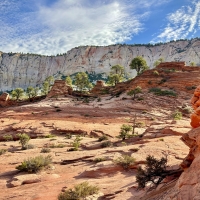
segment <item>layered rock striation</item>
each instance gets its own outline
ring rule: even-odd
[[[114,45],[97,47],[95,46],[83,46],[72,49],[65,54],[57,56],[46,56],[31,54],[9,53],[0,52],[0,90],[2,91],[11,90],[18,87],[26,88],[29,86],[38,86],[42,84],[46,77],[57,74],[70,75],[79,72],[86,72],[93,74],[102,74],[106,77],[110,73],[111,66],[119,64],[125,67],[125,71],[131,74],[131,77],[135,75],[135,71],[130,69],[129,65],[132,59],[138,56],[143,56],[147,63],[152,69],[153,63],[161,57],[166,61],[178,61],[182,60],[186,61],[186,66],[193,62],[200,66],[200,54],[199,50],[200,44],[200,39],[194,39],[192,40],[184,40],[171,42],[164,44],[154,45]]]

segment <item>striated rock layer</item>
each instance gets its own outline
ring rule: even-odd
[[[125,67],[125,72],[131,73],[131,77],[135,74],[134,70],[130,70],[129,64],[134,57],[139,56],[143,56],[149,66],[153,68],[153,63],[161,57],[166,61],[178,61],[182,60],[186,61],[186,66],[193,62],[200,66],[200,51],[199,53],[200,42],[197,38],[192,40],[185,40],[152,46],[150,45],[114,45],[102,47],[88,46],[83,46],[72,49],[65,54],[58,56],[44,56],[32,54],[6,53],[0,52],[0,88],[2,91],[11,90],[18,87],[26,88],[29,86],[39,86],[48,76],[57,74],[70,75],[79,72],[84,72],[86,71],[92,74],[102,74],[106,77],[109,73],[112,65],[120,64]]]

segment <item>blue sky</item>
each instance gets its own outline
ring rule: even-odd
[[[65,53],[69,50],[74,47],[85,45],[100,45],[102,46],[119,43],[124,43],[131,44],[138,43],[143,44],[147,43],[166,42],[172,40],[200,37],[200,1],[196,0],[139,0],[66,0],[0,0],[0,51],[7,52],[14,52],[35,53],[49,55],[55,55],[59,53]]]

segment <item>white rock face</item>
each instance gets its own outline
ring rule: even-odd
[[[60,56],[46,56],[27,54],[18,54],[4,53],[0,52],[0,91],[11,90],[20,87],[25,89],[29,86],[38,86],[42,84],[46,77],[60,73],[64,75],[69,75],[78,72],[86,72],[98,74],[101,73],[109,74],[111,66],[118,64],[120,64],[125,67],[126,72],[129,72],[134,77],[135,71],[130,69],[129,65],[132,59],[138,56],[143,56],[147,63],[152,69],[153,63],[161,57],[168,62],[176,60],[177,61],[185,61],[188,66],[190,62],[194,62],[198,65],[200,65],[200,40],[196,39],[192,40],[172,42],[165,44],[154,46],[143,45],[143,46],[114,45],[103,47],[99,47],[89,46],[74,48],[69,51],[65,54]]]

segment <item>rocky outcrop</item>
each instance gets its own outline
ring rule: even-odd
[[[191,100],[192,105],[195,111],[196,112],[192,114],[191,119],[191,124],[194,128],[182,136],[181,140],[190,148],[189,153],[186,158],[185,158],[181,164],[182,169],[184,169],[184,171],[181,175],[176,184],[174,188],[166,195],[165,194],[163,199],[168,200],[183,200],[200,199],[199,189],[200,187],[200,167],[199,169],[200,161],[200,125],[199,108],[200,86],[198,86],[195,91],[193,96]]]
[[[96,95],[101,94],[107,94],[105,93],[109,91],[108,87],[106,87],[104,81],[100,80],[98,80],[97,79],[96,84],[91,91],[91,93]]]
[[[178,93],[183,91],[192,94],[195,88],[199,85],[200,85],[200,79],[199,75],[200,71],[200,67],[195,67],[187,66],[186,67],[185,62],[163,62],[155,68],[150,70],[145,71],[142,75],[138,76],[130,81],[124,88],[125,90],[129,90],[133,89],[138,86],[139,86],[143,89],[158,88],[165,88],[169,90],[173,91],[178,94]]]
[[[191,103],[194,110],[194,112],[191,116],[191,125],[194,129],[195,128],[200,126],[200,86],[198,86],[195,90],[194,94],[191,100]]]
[[[11,90],[18,87],[27,88],[29,85],[34,87],[42,84],[46,77],[57,74],[70,75],[79,72],[87,72],[94,75],[101,74],[105,77],[109,74],[112,65],[120,64],[125,67],[125,71],[133,76],[135,74],[134,70],[130,70],[129,64],[134,57],[139,56],[143,56],[147,63],[152,69],[153,63],[161,57],[167,62],[176,60],[177,61],[184,60],[188,66],[190,62],[194,62],[198,65],[200,65],[200,54],[199,49],[200,43],[199,39],[194,39],[192,40],[186,40],[170,42],[165,44],[151,45],[114,45],[97,47],[95,46],[84,46],[73,48],[65,54],[57,56],[46,56],[31,54],[9,53],[0,53],[0,87],[2,91]]]
[[[69,85],[68,86],[64,80],[56,80],[54,83],[54,84],[51,89],[47,96],[48,98],[53,97],[57,97],[61,95],[65,95],[64,96],[69,94],[70,95],[72,94],[73,90]]]
[[[1,94],[0,97],[0,107],[10,106],[15,104],[15,102],[10,100],[9,94],[5,92]]]

